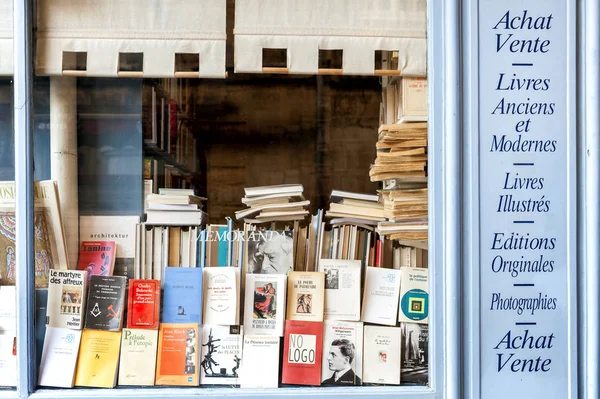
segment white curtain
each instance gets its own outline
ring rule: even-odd
[[[0,76],[8,76],[13,74],[13,13],[12,0],[0,0]]]
[[[343,73],[355,75],[373,75],[375,67],[375,50],[399,51],[399,69],[402,75],[426,76],[426,0],[236,0],[234,37],[235,67],[236,72],[260,73],[262,69],[262,48],[287,48],[287,67],[290,73],[306,73],[313,74],[318,72],[318,49],[343,50]]]
[[[38,75],[61,75],[63,70],[63,52],[87,52],[87,66],[85,76],[104,77],[117,76],[119,53],[143,53],[143,77],[173,77],[175,72],[175,53],[199,54],[199,77],[225,78],[226,0],[37,0],[37,46],[36,71]]]

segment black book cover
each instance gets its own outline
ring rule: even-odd
[[[84,328],[91,329],[114,331],[121,331],[125,304],[125,294],[127,282],[127,278],[122,276],[108,276],[92,275],[91,277],[87,303],[86,306],[85,323]]]

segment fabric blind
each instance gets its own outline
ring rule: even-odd
[[[0,76],[8,76],[13,74],[13,13],[12,0],[0,0]]]
[[[226,0],[37,0],[37,47],[36,70],[39,75],[62,75],[65,68],[63,64],[63,52],[76,53],[86,53],[86,67],[77,73],[83,76],[107,77],[119,75],[119,53],[143,53],[143,77],[176,77],[175,53],[199,54],[199,70],[195,71],[199,77],[225,78],[226,4]]]
[[[398,51],[398,68],[403,75],[426,76],[426,0],[235,0],[235,71],[257,73],[262,71],[262,48],[287,49],[287,67],[290,73],[318,73],[318,50],[343,50],[343,73],[354,75],[374,75],[376,50]]]

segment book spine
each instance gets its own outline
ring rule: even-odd
[[[233,226],[233,222],[231,218],[230,217],[226,217],[227,225],[227,255],[226,266],[233,266],[232,262],[233,254],[233,242],[232,238]]]

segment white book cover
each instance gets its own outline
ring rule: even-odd
[[[348,322],[333,320],[327,320],[324,322],[323,345],[322,368],[322,385],[361,385],[363,373],[363,322]]]
[[[208,267],[203,269],[203,283],[204,287],[203,292],[203,324],[218,325],[233,325],[238,324],[239,318],[239,313],[238,296],[240,274],[238,269],[234,267]]]
[[[12,387],[16,386],[17,374],[17,358],[15,350],[14,352],[15,338],[12,333],[11,335],[0,335],[0,387]]]
[[[288,273],[288,296],[287,313],[286,320],[310,321],[319,322],[323,321],[324,303],[324,273],[320,272],[302,272],[294,271]]]
[[[366,275],[365,279],[361,320],[367,322],[377,324],[395,326],[397,321],[400,285],[400,270],[372,267],[366,267]]]
[[[134,329],[124,328],[122,331],[120,359],[118,377],[118,385],[135,386],[154,386],[156,361],[158,344],[158,330],[142,329]]]
[[[15,286],[0,286],[0,335],[7,335],[16,336],[16,290]]]
[[[79,330],[83,328],[83,314],[85,311],[85,302],[87,294],[87,271],[69,270],[49,270],[49,276],[48,297],[46,323],[49,327],[64,328]]]
[[[241,326],[234,325],[228,326],[204,325],[202,329],[202,335],[201,346],[202,350],[200,374],[200,385],[239,385],[239,375],[242,356],[243,332]]]
[[[415,121],[427,121],[428,111],[428,82],[426,77],[403,77],[399,92],[400,100],[398,110],[398,123]]]
[[[400,302],[398,316],[398,321],[401,322],[427,324],[428,322],[429,301],[428,288],[428,269],[424,268],[402,267],[400,269],[401,274],[400,283]]]
[[[245,335],[242,354],[242,361],[239,380],[241,388],[277,388],[279,377],[279,337],[273,336],[274,337]]]
[[[401,328],[391,327],[372,326],[368,325],[364,327],[364,346],[363,381],[366,383],[387,384],[400,385],[401,358]]]
[[[45,386],[67,388],[72,388],[74,384],[74,380],[77,361],[82,332],[81,330],[75,330],[67,328],[57,328],[48,326],[46,329],[39,373],[38,385]]]
[[[249,335],[268,335],[280,337],[283,336],[284,325],[285,321],[285,307],[287,276],[283,275],[267,274],[246,274],[246,281],[245,290],[244,325],[245,333]]]
[[[325,289],[324,320],[335,320],[360,321],[360,315],[361,265],[361,260],[351,260],[319,259],[319,271],[324,272],[325,276]]]
[[[81,216],[79,225],[80,237],[80,241],[115,241],[116,245],[116,250],[115,263],[113,275],[122,276],[126,276],[130,279],[134,279],[134,268],[136,253],[136,227],[140,222],[140,216]]]

